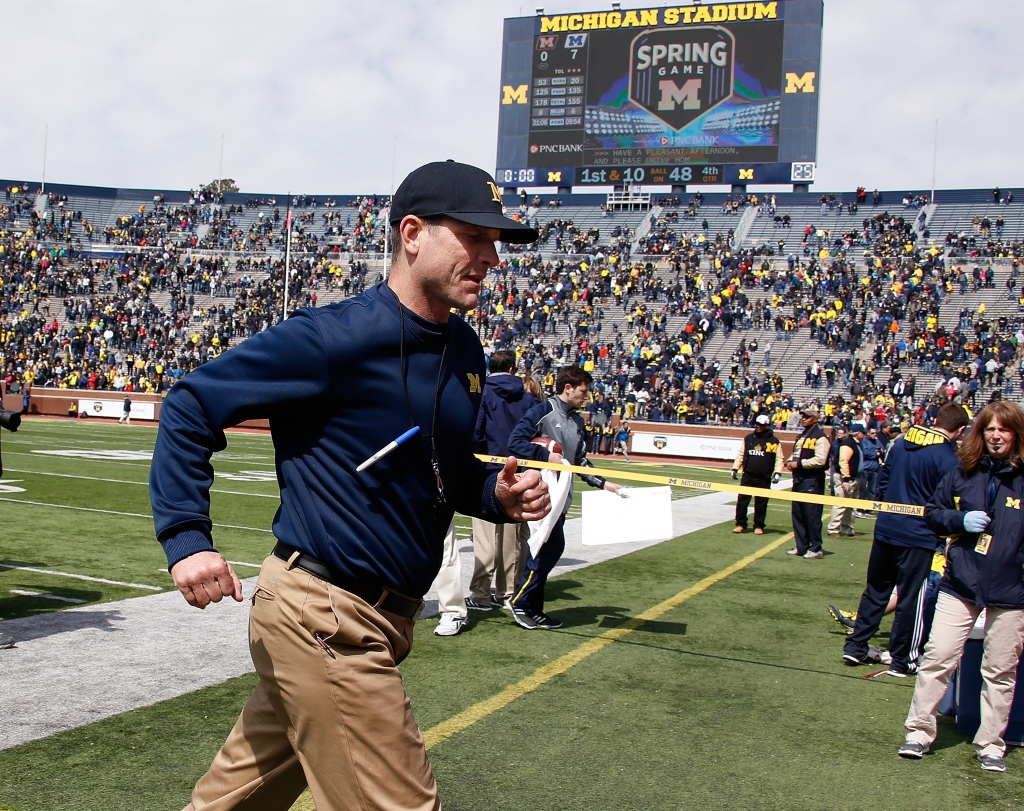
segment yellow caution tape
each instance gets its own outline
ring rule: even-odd
[[[557,464],[516,458],[520,467],[570,472],[583,475],[595,475],[610,479],[643,482],[700,490],[708,492],[727,492],[737,494],[832,506],[846,507],[883,513],[917,516],[923,516],[925,511],[923,506],[902,504],[797,492],[789,490],[766,490],[762,488],[692,479],[622,471],[600,468]],[[486,463],[503,465],[508,457],[476,454],[477,458]]]

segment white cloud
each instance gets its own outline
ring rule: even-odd
[[[442,0],[429,4],[400,0],[384,3],[268,1],[147,3],[104,0],[87,3],[58,0],[47,3],[8,4],[4,12],[5,44],[5,109],[0,125],[0,177],[36,179],[41,173],[44,124],[49,124],[48,180],[143,188],[186,188],[215,178],[224,133],[224,173],[250,192],[386,192],[391,185],[392,151],[397,139],[396,180],[424,161],[451,157],[492,169],[494,164],[503,17],[534,12],[530,3]],[[1024,5],[1008,0],[969,4],[947,0],[826,0],[817,189],[930,185],[933,119],[939,117],[939,186],[1024,185],[1024,168],[1015,136],[1021,125],[1016,40],[1024,27]],[[548,13],[584,9],[602,4],[546,3]]]

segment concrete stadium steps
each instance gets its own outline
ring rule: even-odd
[[[612,233],[616,227],[628,228],[636,230],[646,215],[647,211],[613,211],[609,217],[599,207],[591,206],[582,207],[576,206],[542,207],[530,209],[536,213],[529,215],[529,223],[539,222],[540,226],[559,220],[572,221],[579,234],[585,234],[593,228],[599,228],[600,234],[597,245],[606,248],[610,243]],[[554,249],[554,237],[540,248],[541,255],[548,259],[566,255],[564,251],[556,253]]]
[[[711,205],[705,202],[694,217],[683,216],[688,207],[682,204],[678,207],[665,207],[662,213],[662,218],[675,212],[679,214],[678,222],[655,222],[650,230],[655,234],[665,226],[690,239],[698,238],[702,233],[711,241],[715,240],[718,235],[727,236],[730,230],[735,230],[739,225],[744,210],[742,207],[736,214],[722,212],[721,204]],[[707,219],[709,227],[705,233],[702,228],[702,221]]]
[[[996,220],[1001,216],[1006,220],[1002,238],[1004,242],[1024,239],[1024,200],[1016,200],[1008,205],[997,205],[991,202],[985,203],[967,203],[945,204],[941,201],[941,195],[937,194],[935,212],[929,225],[931,240],[937,244],[943,244],[948,232],[964,232],[969,236],[974,236],[979,242],[983,240],[980,233],[975,234],[973,227],[973,218],[977,216],[983,218],[988,217],[992,223],[990,240],[997,240]]]
[[[117,190],[116,195],[101,198],[70,194],[64,208],[70,211],[80,211],[95,229],[90,239],[76,222],[73,230],[73,238],[82,240],[83,245],[91,244],[102,249],[107,246],[104,230],[115,225],[120,217],[138,215],[140,206],[144,206],[144,214],[151,216],[154,210],[154,193],[137,190]],[[275,207],[281,210],[281,220],[274,224],[274,244],[267,249],[283,250],[283,230],[287,199],[282,197],[276,206],[263,206],[256,208],[243,207],[242,213],[231,214],[232,228],[245,235],[261,215],[272,218]],[[300,225],[303,230],[321,243],[329,226],[323,222],[323,214],[328,211],[342,212],[342,227],[350,235],[354,224],[344,225],[345,215],[351,214],[353,222],[358,209],[348,205],[339,205],[332,208],[296,208],[294,212],[297,228],[299,218],[310,213],[314,215],[312,222]],[[174,244],[184,247],[193,236],[198,236],[193,228],[183,231],[170,221],[165,220],[160,230],[161,235]],[[165,204],[166,210],[187,205],[187,196],[183,199],[168,199]],[[202,204],[203,211],[220,210],[222,206],[214,204]],[[375,239],[383,236],[383,224],[379,223],[374,232]],[[232,245],[222,241],[213,249],[231,249]],[[110,248],[125,248],[111,243]]]
[[[863,205],[854,216],[847,213],[845,208],[839,207],[827,210],[822,214],[820,205],[785,205],[779,204],[775,215],[769,214],[766,210],[755,219],[743,243],[743,248],[765,244],[775,247],[780,239],[785,241],[788,253],[801,243],[807,226],[826,230],[834,240],[852,229],[863,231],[863,220],[887,210],[892,214],[901,215],[910,220],[919,212],[915,209],[905,209],[900,205],[897,210]],[[791,218],[790,228],[775,227],[774,216],[783,216],[788,214]]]

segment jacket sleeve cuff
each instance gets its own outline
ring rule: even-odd
[[[482,513],[479,517],[488,522],[497,524],[514,523],[512,519],[497,500],[495,490],[499,472],[494,472],[486,481],[483,489],[481,501],[481,509]]]
[[[168,571],[181,560],[199,552],[208,551],[216,551],[208,534],[198,529],[186,529],[161,541],[168,563]]]

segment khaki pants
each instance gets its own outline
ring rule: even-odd
[[[831,512],[831,516],[827,528],[829,533],[853,534],[854,528],[854,510],[850,507],[843,507],[833,506]],[[831,476],[836,497],[858,498],[860,487],[859,479],[847,484],[847,489],[844,493],[841,474],[836,473]]]
[[[935,712],[945,692],[952,673],[957,666],[968,636],[982,609],[943,592],[939,593],[933,625],[917,677],[913,699],[905,726],[907,739],[929,746],[935,739],[937,732]],[[981,724],[973,743],[979,757],[990,755],[1003,756],[1006,748],[1002,736],[1006,727],[1014,694],[1017,667],[1024,643],[1024,610],[988,607],[986,611],[984,652],[982,662]]]
[[[187,810],[287,811],[308,782],[317,811],[440,809],[436,786],[397,666],[411,648],[414,621],[375,608],[358,598],[272,556],[265,560],[254,595],[250,619],[250,651],[260,680],[222,748],[194,790]],[[321,635],[334,657],[317,644],[314,634]]]
[[[470,598],[485,605],[490,605],[492,575],[494,580],[496,598],[503,602],[513,596],[517,582],[524,568],[526,556],[525,547],[529,533],[528,525],[524,523],[493,524],[474,517],[473,522],[474,571],[470,586]]]
[[[438,610],[442,617],[467,617],[467,608],[463,592],[461,566],[457,535],[453,518],[445,537],[443,548],[442,564],[433,584],[433,588],[438,598]]]

